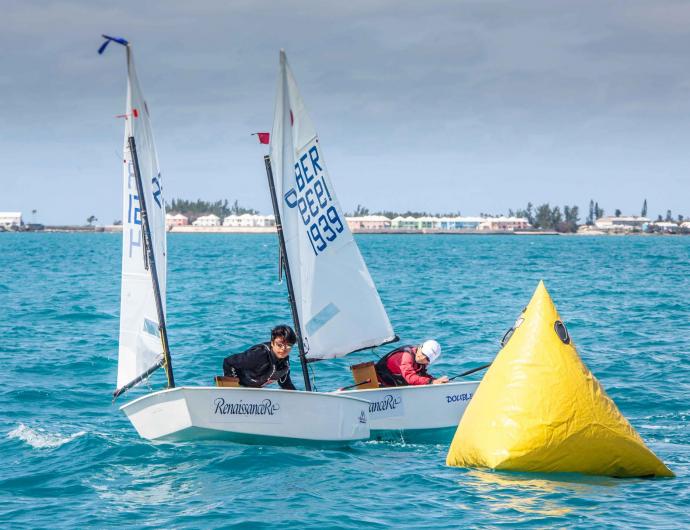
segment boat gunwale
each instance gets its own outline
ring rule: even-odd
[[[148,393],[122,405],[118,409],[123,411],[127,408],[143,400],[151,397],[155,395],[161,395],[186,390],[211,390],[223,392],[229,392],[241,390],[246,391],[257,391],[264,392],[306,395],[316,395],[328,398],[344,398],[368,404],[370,403],[365,399],[353,396],[343,395],[345,393],[329,392],[311,392],[303,390],[292,390],[269,388],[235,387],[197,386],[178,386],[174,388],[168,388]]]
[[[341,391],[336,390],[330,393],[341,395],[345,394],[370,392],[387,391],[409,389],[428,389],[430,386],[446,388],[459,386],[461,385],[476,384],[481,382],[481,380],[473,380],[471,381],[452,382],[435,385],[428,384],[424,385],[411,385],[395,386],[374,388],[345,390]]]

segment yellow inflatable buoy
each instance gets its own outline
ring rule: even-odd
[[[675,476],[645,444],[580,358],[544,284],[540,282],[529,304],[515,324],[513,333],[484,377],[461,419],[448,453],[446,462],[448,466],[481,467],[503,470],[545,472],[571,472],[619,477],[659,476],[670,477]]]

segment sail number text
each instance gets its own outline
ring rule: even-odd
[[[308,238],[315,255],[322,253],[327,249],[328,245],[336,240],[339,234],[343,232],[344,226],[327,185],[323,168],[319,162],[319,154],[318,147],[315,143],[310,146],[309,145],[299,154],[294,167],[296,187],[289,190],[284,196],[285,203],[291,208],[296,208],[305,227]]]
[[[137,193],[136,180],[133,162],[130,158],[124,162],[127,164],[128,177],[127,184],[128,198],[126,226],[129,230],[129,257],[132,258],[134,247],[142,248],[141,211],[139,197]],[[154,202],[159,210],[162,209],[162,199],[161,176],[160,172],[151,179],[152,191]]]
[[[136,190],[134,167],[132,160],[125,160],[128,171],[128,212],[126,225],[129,229],[129,258],[132,258],[133,247],[142,247],[141,218],[139,200]]]

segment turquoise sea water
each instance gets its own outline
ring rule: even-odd
[[[113,405],[110,398],[116,375],[119,300],[120,236],[113,234],[5,234],[0,234],[0,527],[54,528],[93,527],[252,528],[523,527],[669,528],[690,526],[690,325],[690,238],[659,237],[357,236],[359,243],[395,329],[405,342],[435,337],[445,348],[434,375],[453,374],[493,359],[499,340],[528,301],[539,280],[544,279],[583,359],[647,443],[679,476],[670,480],[622,480],[582,476],[503,473],[445,467],[446,444],[429,445],[400,442],[364,442],[339,450],[236,445],[228,443],[154,444],[141,439],[117,406],[149,390],[140,387]],[[168,324],[177,384],[210,384],[224,357],[266,337],[267,329],[290,318],[284,286],[277,283],[276,238],[271,235],[172,234],[169,238]],[[316,364],[318,389],[330,390],[351,382],[347,365],[373,358],[366,351],[341,360]],[[160,372],[151,379],[152,389],[163,388],[164,376]]]

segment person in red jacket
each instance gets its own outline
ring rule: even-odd
[[[377,362],[375,367],[379,381],[382,386],[396,386],[438,384],[448,383],[448,376],[436,378],[427,373],[427,366],[439,358],[441,353],[441,347],[436,340],[427,340],[420,346],[402,346],[388,353]]]

